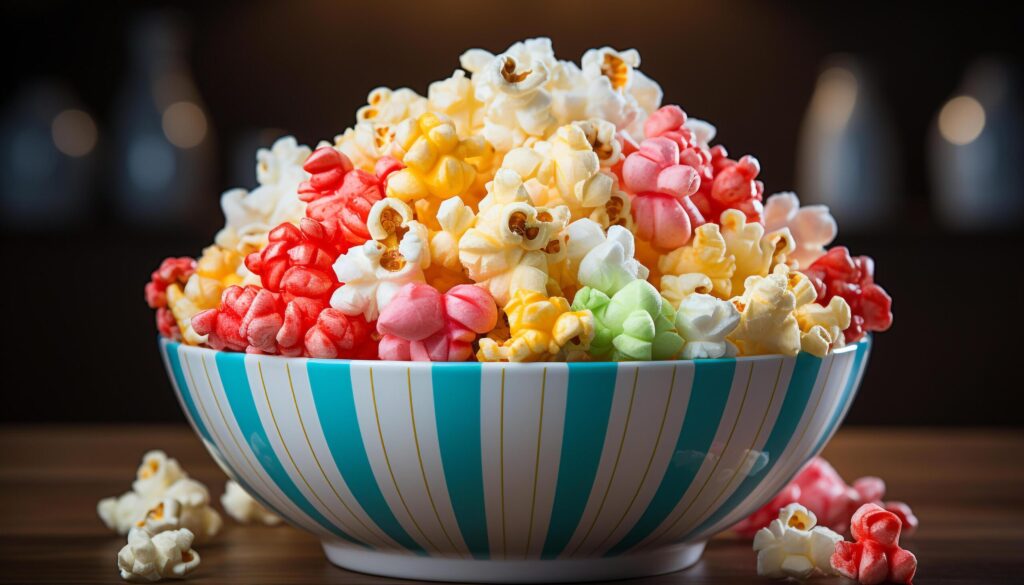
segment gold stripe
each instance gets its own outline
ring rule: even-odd
[[[689,524],[685,530],[680,530],[674,538],[678,538],[678,535],[684,534],[701,521],[709,511],[711,511],[728,490],[729,487],[739,474],[742,462],[742,458],[738,463],[732,475],[726,483],[721,492],[713,499],[711,504],[700,514],[697,516],[698,520]],[[768,403],[761,421],[747,452],[751,452],[754,448],[767,420],[778,386],[781,377],[781,373],[784,364],[784,360],[780,360],[777,376]],[[753,363],[750,370],[753,371]]]
[[[828,385],[835,359],[835,354],[832,354],[832,360],[830,361],[828,370],[822,386],[822,389],[816,401],[811,417],[808,418],[807,423],[804,427],[798,440],[794,443],[798,448],[809,428],[815,416],[816,416],[822,400],[827,390]]]
[[[678,365],[674,365],[670,385],[670,389],[654,446],[644,472],[628,505],[617,522],[610,531],[608,531],[605,537],[595,548],[596,551],[602,547],[621,525],[637,500],[639,494],[642,489],[650,471],[662,437],[673,395]]]
[[[505,507],[504,454],[504,406],[505,384],[505,368],[502,368],[501,378],[500,399],[499,451],[500,467],[500,493],[501,513],[502,535],[502,554],[503,558],[507,557],[507,537]]]
[[[433,497],[430,489],[422,458],[414,410],[411,381],[411,368],[407,368],[407,374],[408,396],[413,436],[418,460],[425,489],[436,519],[444,535],[448,541],[454,552],[460,556],[465,556],[455,544],[449,535],[440,517]]]
[[[231,431],[231,429],[212,384],[212,379],[209,374],[205,360],[205,356],[201,356],[201,360],[209,385],[211,394],[215,401],[215,403],[224,423],[225,427],[233,440],[238,450],[242,455],[254,474],[264,486],[270,494],[273,492],[263,475],[256,470],[255,466],[249,457],[242,448],[236,436]]]
[[[311,454],[325,481],[331,489],[338,501],[357,521],[367,532],[372,534],[387,546],[391,546],[383,535],[374,530],[369,526],[357,515],[353,511],[342,498],[332,482],[328,477],[312,445],[297,402],[297,397],[294,388],[292,376],[290,372],[290,368],[286,362],[285,367],[293,400],[295,407],[298,420]],[[260,373],[262,382],[262,370]]]
[[[412,514],[397,483],[390,461],[384,440],[381,427],[376,397],[372,366],[369,371],[372,399],[378,434],[384,457],[394,487],[402,505],[410,519],[421,536],[429,545],[433,550],[441,551],[430,539],[424,532]]]
[[[279,437],[282,446],[288,458],[296,472],[314,498],[345,531],[354,532],[349,526],[338,517],[330,507],[325,504],[304,475],[299,468],[292,455],[289,449],[281,431],[271,404],[269,399],[269,395],[262,370],[262,362],[257,358],[257,363],[258,371],[266,402],[274,427]],[[289,383],[291,381],[289,372]]]
[[[647,539],[648,544],[662,538],[666,533],[670,532],[687,513],[703,492],[713,478],[718,467],[721,463],[734,435],[734,433],[742,416],[743,409],[750,386],[753,372],[753,363],[751,363],[750,370],[745,390],[730,432],[718,458],[697,494],[690,500],[686,507],[667,528],[661,531],[657,536]]]
[[[535,467],[534,471],[530,518],[526,544],[524,554],[524,559],[528,557],[531,545],[535,511],[539,468],[539,464],[544,414],[544,407],[546,391],[546,378],[547,368],[545,367],[542,372],[542,383],[538,426],[537,431],[537,444],[535,458]]]
[[[638,380],[639,366],[634,368],[634,380],[623,431],[621,437],[620,442],[609,479],[606,485],[606,489],[596,512],[588,529],[573,551],[569,556],[575,556],[576,554],[589,537],[596,524],[605,505],[614,481],[629,428]]]

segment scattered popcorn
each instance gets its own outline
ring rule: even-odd
[[[194,536],[188,529],[168,530],[152,536],[144,530],[134,528],[128,535],[128,542],[118,554],[117,560],[121,578],[130,582],[154,582],[164,579],[184,579],[198,568],[200,561],[198,553],[191,548]]]
[[[548,361],[555,360],[569,343],[585,351],[594,337],[595,329],[594,315],[588,310],[573,311],[564,297],[548,297],[538,292],[518,288],[504,308],[509,326],[509,337],[505,339],[482,338],[479,343],[478,360],[482,362],[505,361],[509,362]]]
[[[277,140],[270,149],[260,149],[257,153],[257,178],[259,186],[249,193],[242,189],[231,189],[221,196],[221,205],[227,224],[216,234],[215,241],[219,247],[244,255],[263,248],[267,242],[267,234],[274,227],[286,222],[296,224],[304,215],[305,205],[298,196],[297,187],[309,176],[302,167],[312,150],[298,143],[294,137],[288,136]]]
[[[381,335],[379,355],[381,359],[423,361],[465,361],[473,354],[472,344],[478,336],[493,330],[497,322],[497,309],[491,296],[481,288],[466,284],[456,286],[443,294],[427,284],[409,283],[401,288],[387,307],[383,310],[377,323],[377,329]]]
[[[228,480],[225,485],[225,491],[220,500],[222,506],[229,516],[241,524],[258,523],[270,526],[279,525],[282,521],[280,517],[265,508],[251,496],[236,482],[232,480]]]
[[[917,559],[910,551],[900,548],[899,539],[902,525],[898,516],[874,504],[868,503],[860,507],[851,518],[851,532],[856,542],[841,541],[836,543],[835,550],[831,557],[831,564],[835,571],[846,578],[855,580],[864,585],[873,585],[885,582],[910,584],[917,570]]]
[[[918,526],[918,520],[904,502],[881,502],[886,490],[884,481],[877,477],[862,477],[848,485],[831,465],[823,457],[814,457],[774,499],[746,519],[734,526],[732,530],[745,537],[752,537],[757,530],[767,525],[779,507],[796,501],[814,512],[821,524],[827,526],[840,533],[847,533],[850,516],[864,503],[874,503],[897,515],[902,522],[903,534],[908,535]]]
[[[653,285],[644,280],[633,280],[610,297],[602,291],[588,287],[581,288],[577,295],[571,308],[576,311],[589,311],[594,315],[595,333],[588,352],[592,358],[616,361],[638,361],[670,359],[676,356],[683,345],[683,341],[674,329],[675,311],[660,295]]]
[[[787,228],[796,244],[795,250],[788,255],[788,259],[793,263],[795,268],[807,268],[816,260],[825,254],[825,249],[836,237],[838,230],[835,219],[830,214],[827,206],[819,205],[801,206],[797,194],[790,192],[783,192],[770,196],[764,206],[764,219],[766,231],[771,232]]]
[[[133,491],[144,496],[159,495],[165,493],[168,488],[176,482],[188,477],[177,461],[167,456],[163,451],[153,450],[144,454],[142,462],[136,473],[136,478],[132,485]]]
[[[694,293],[686,296],[679,302],[675,318],[675,326],[679,334],[685,341],[681,355],[683,359],[718,358],[736,356],[738,349],[727,338],[740,323],[740,314],[733,304],[706,294]]]
[[[449,76],[429,84],[424,95],[411,88],[374,88],[346,130],[311,150],[288,137],[257,153],[257,189],[228,191],[222,198],[226,224],[197,262],[190,258],[167,259],[153,275],[145,293],[163,337],[226,351],[332,359],[529,360],[713,358],[804,351],[818,357],[892,324],[891,298],[873,282],[873,261],[830,246],[837,227],[825,206],[802,206],[794,193],[778,193],[764,203],[760,163],[754,156],[730,157],[712,124],[690,117],[679,105],[663,105],[661,86],[641,72],[639,51],[602,47],[586,51],[578,63],[557,59],[549,38],[536,38],[514,43],[501,53],[470,48]],[[153,506],[126,496],[122,506],[113,498],[104,508],[108,518],[135,516]]]
[[[835,575],[830,561],[837,544],[842,542],[842,536],[825,527],[816,526],[817,520],[814,514],[802,506],[794,503],[779,510],[778,518],[772,521],[768,527],[760,529],[754,537],[753,548],[757,555],[757,572],[759,576],[774,578],[791,578],[802,581],[817,575]]]

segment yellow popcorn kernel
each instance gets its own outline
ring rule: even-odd
[[[501,169],[488,186],[488,194],[480,203],[480,211],[473,226],[466,231],[458,241],[459,259],[471,279],[488,290],[501,307],[508,302],[515,290],[521,289],[538,292],[547,292],[549,281],[549,262],[560,262],[565,252],[564,230],[568,222],[568,209],[563,206],[550,208],[533,206],[519,175],[509,169]]]
[[[680,275],[665,275],[661,277],[660,294],[678,311],[681,301],[691,294],[711,294],[713,290],[713,283],[707,275],[699,273],[689,273]]]
[[[223,290],[229,286],[241,284],[243,280],[238,271],[242,267],[242,254],[214,245],[206,248],[197,262],[197,269],[182,288],[179,284],[169,285],[166,292],[168,306],[177,323],[182,335],[183,342],[189,345],[199,345],[206,342],[206,337],[198,335],[191,328],[191,318],[201,311],[218,307]]]
[[[459,242],[464,233],[473,225],[475,214],[460,198],[451,198],[441,204],[436,216],[441,229],[430,233],[431,266],[425,271],[426,280],[439,291],[444,292],[456,285],[471,283],[459,259]]]
[[[591,311],[571,311],[568,301],[563,297],[548,297],[544,294],[534,291],[518,290],[506,306],[504,311],[509,325],[508,338],[500,342],[493,337],[481,338],[477,359],[482,362],[487,361],[525,362],[530,361],[548,361],[556,358],[565,346],[570,344],[585,348],[593,338],[595,323]]]
[[[740,355],[781,354],[791,356],[796,355],[801,350],[801,332],[794,314],[796,306],[796,297],[789,287],[787,274],[777,271],[767,276],[749,276],[744,284],[743,294],[730,300],[741,315],[739,325],[728,338],[737,346]]]
[[[734,275],[737,271],[737,262],[731,251],[727,249],[727,243],[717,224],[709,223],[696,228],[691,244],[677,249],[663,256],[656,263],[662,275],[678,276],[685,274],[698,273],[707,276],[712,284],[711,294],[724,300],[729,299],[733,293]],[[743,290],[738,285],[735,290]]]
[[[845,344],[843,331],[850,326],[851,316],[851,310],[847,302],[842,297],[834,296],[826,307],[816,303],[810,302],[798,307],[794,313],[801,330],[801,346],[803,350],[819,357],[826,355],[830,349],[841,347]]]
[[[415,205],[418,218],[431,229],[437,229],[436,212],[442,201],[452,197],[459,197],[472,206],[476,204],[481,191],[477,190],[478,167],[489,167],[493,151],[488,143],[480,136],[471,136],[465,139],[460,139],[453,123],[436,114],[426,113],[413,120],[405,120],[395,131],[395,143],[404,153],[401,160],[407,167],[389,176],[387,195]]]
[[[334,146],[349,158],[355,167],[373,173],[376,162],[382,157],[400,155],[396,147],[393,148],[395,129],[395,124],[380,122],[360,122],[334,138]]]
[[[721,214],[721,233],[726,245],[726,251],[735,258],[735,270],[731,277],[732,283],[731,295],[742,294],[743,284],[749,276],[766,276],[776,264],[784,263],[787,255],[796,248],[789,230],[785,228],[766,234],[763,224],[756,223],[748,223],[744,214],[737,210],[729,209]]]

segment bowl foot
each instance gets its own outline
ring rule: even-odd
[[[699,560],[705,546],[705,542],[680,544],[655,550],[604,558],[563,559],[541,560],[491,560],[430,557],[416,556],[401,552],[371,551],[355,547],[346,543],[325,541],[323,547],[329,560],[336,565],[352,571],[389,577],[420,580],[489,583],[537,583],[603,581],[651,576],[674,572],[690,567]]]

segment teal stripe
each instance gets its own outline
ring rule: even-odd
[[[183,371],[178,350],[182,345],[177,342],[166,342],[165,347],[165,352],[177,385],[178,393],[185,405],[197,430],[205,441],[206,447],[221,464],[232,472],[232,478],[251,496],[269,510],[282,517],[287,517],[279,509],[268,502],[244,480],[241,474],[229,464],[227,459],[221,451],[222,447],[216,443],[202,419],[194,401]]]
[[[474,558],[487,559],[490,555],[484,499],[481,438],[481,365],[477,363],[446,364],[431,368],[434,406],[440,451],[450,498],[463,538]]]
[[[596,474],[606,434],[616,382],[617,363],[568,363],[567,402],[557,484],[550,522],[541,557],[550,560],[563,551],[575,531],[586,506]]]
[[[281,490],[294,504],[325,529],[339,537],[359,546],[370,548],[331,523],[307,500],[290,478],[273,449],[262,423],[250,388],[245,366],[245,354],[237,353],[217,352],[216,357],[216,365],[235,420],[238,425],[245,440],[265,471]]]
[[[605,556],[619,555],[649,536],[671,513],[677,506],[695,478],[710,448],[728,402],[736,366],[735,359],[694,361],[695,373],[686,413],[676,444],[673,457],[653,498],[638,521],[624,537],[607,552]]]
[[[791,440],[808,405],[823,360],[807,353],[800,353],[797,357],[790,383],[773,429],[763,448],[763,453],[769,462],[759,469],[753,470],[723,504],[708,518],[697,527],[677,540],[683,541],[691,535],[699,533],[732,511],[748,497],[761,481],[781,459],[782,454]]]
[[[378,487],[363,442],[356,410],[349,363],[340,361],[310,360],[306,365],[312,395],[320,424],[333,461],[353,496],[375,524],[397,543],[419,554],[427,554],[420,545],[413,540],[396,519]]]
[[[863,369],[865,359],[870,345],[870,341],[864,340],[858,344],[851,369],[842,396],[834,410],[826,427],[826,431],[820,438],[814,448],[805,460],[805,464],[822,450],[825,444],[842,421],[841,419],[856,392]]]
[[[177,390],[195,427],[203,439],[207,442],[208,448],[215,448],[215,444],[209,431],[202,420],[186,381],[178,352],[181,343],[173,342],[167,342],[164,346],[165,354],[170,365],[177,386]]]

